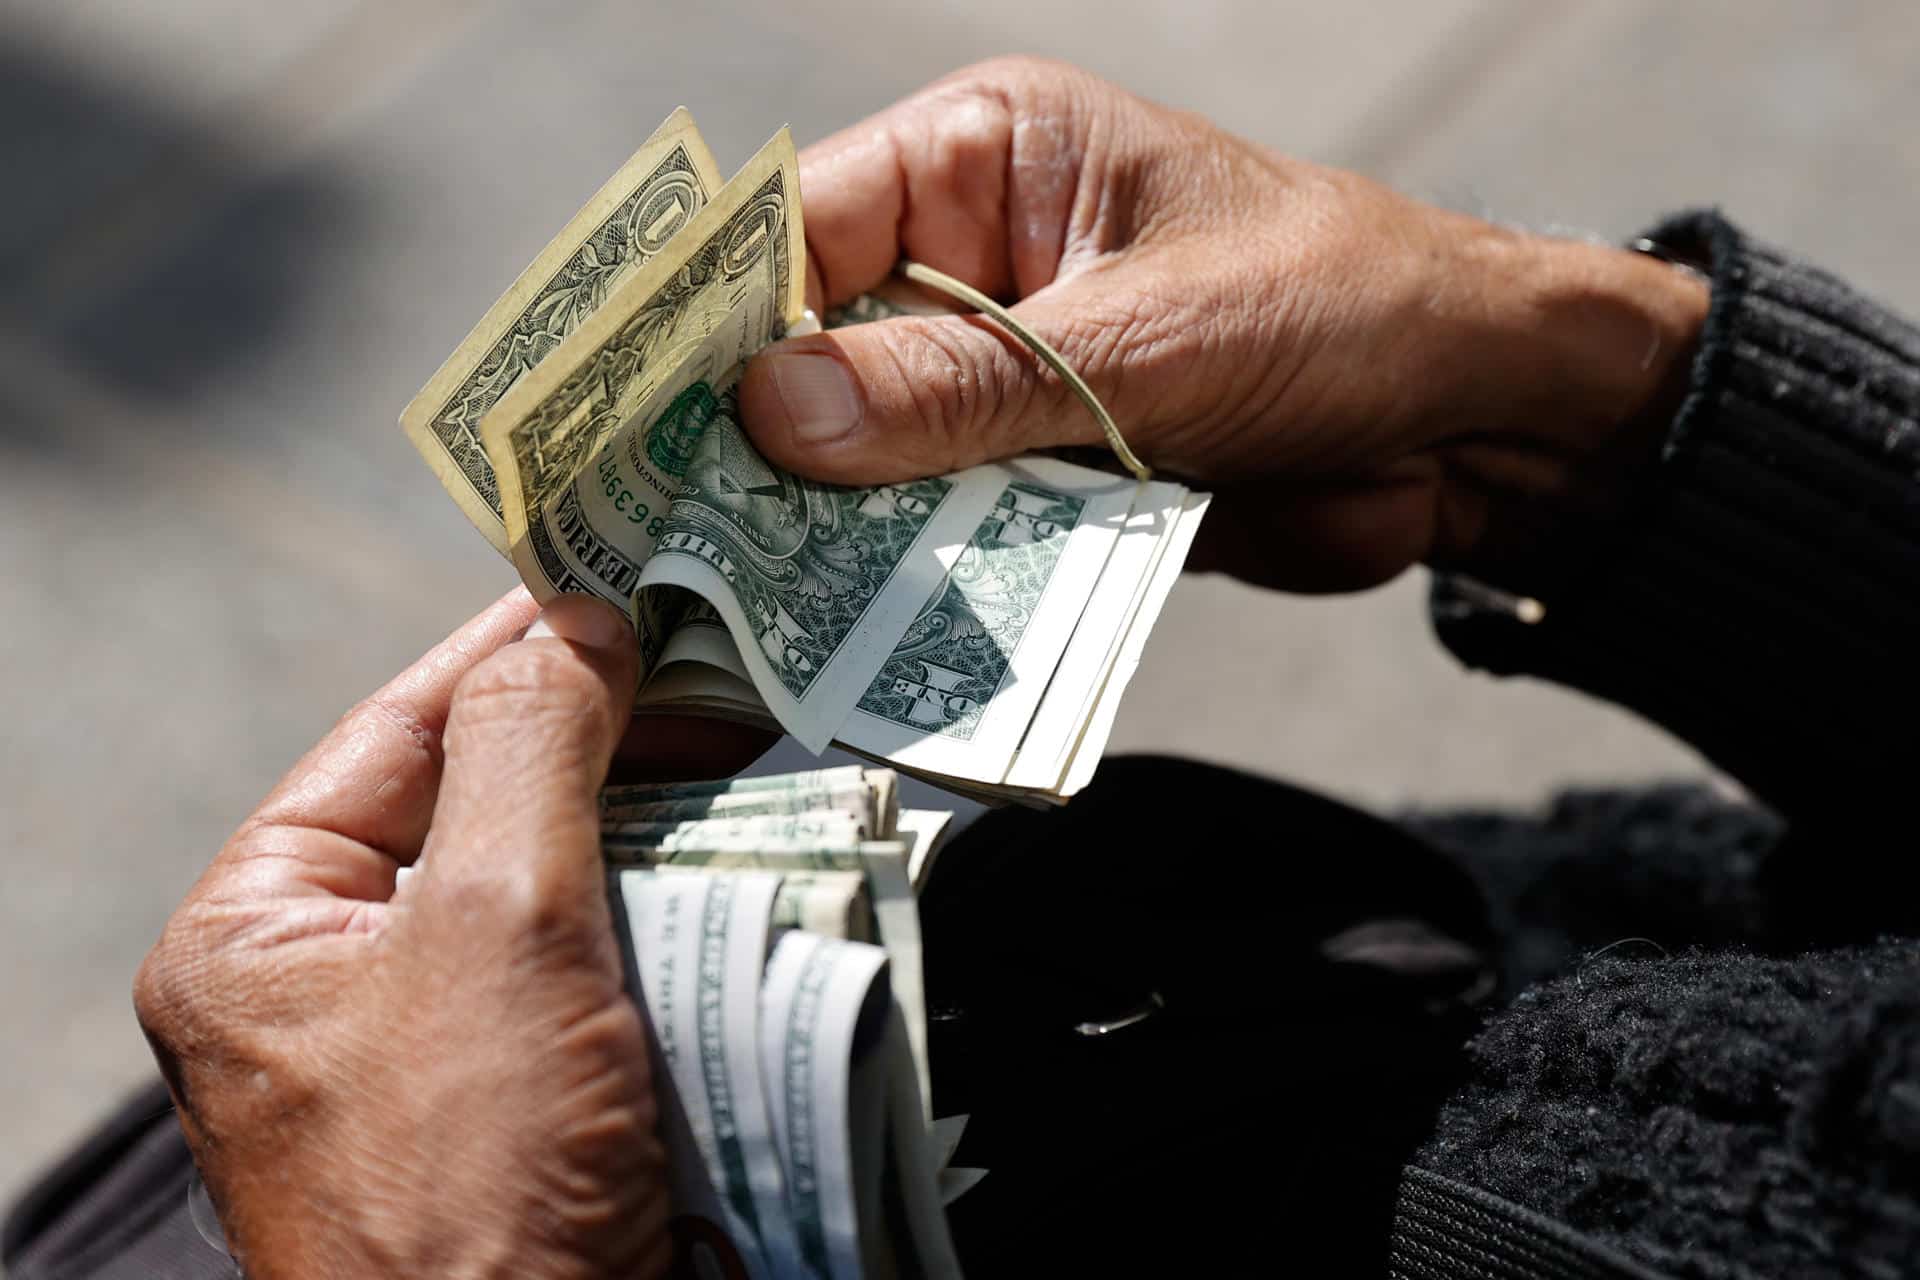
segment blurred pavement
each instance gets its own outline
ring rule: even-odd
[[[1920,308],[1920,258],[1910,246],[1920,175],[1920,28],[1907,1],[1395,0],[1333,4],[1278,0],[821,0],[795,5],[308,0],[292,6],[217,0],[0,0],[0,508],[1,805],[8,837],[0,912],[0,1196],[9,1192],[150,1067],[126,995],[132,970],[198,869],[272,781],[346,706],[513,582],[401,438],[397,412],[500,290],[658,120],[685,102],[729,169],[783,122],[804,144],[969,60],[1011,50],[1061,55],[1263,142],[1374,174],[1422,196],[1505,220],[1622,237],[1679,205],[1711,201],[1908,308]],[[1694,756],[1633,718],[1559,690],[1466,677],[1430,641],[1414,577],[1360,599],[1301,601],[1193,579],[1177,590],[1121,719],[1114,746],[1198,754],[1288,776],[1379,806],[1472,799],[1532,804],[1553,784],[1699,772]]]

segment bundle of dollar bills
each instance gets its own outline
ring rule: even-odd
[[[949,815],[898,809],[893,773],[854,767],[707,784],[607,788],[602,797],[603,843],[631,989],[648,1018],[679,1274],[808,1280],[959,1275],[943,1206],[982,1172],[947,1168],[960,1122],[931,1123],[916,895]]]
[[[685,110],[672,115],[539,255],[406,409],[401,424],[461,508],[542,601],[562,592],[593,592],[629,612],[640,634],[645,674],[636,710],[704,714],[783,728],[815,753],[832,744],[984,798],[1065,799],[1091,779],[1125,687],[1205,509],[1206,495],[1036,456],[898,484],[846,489],[787,475],[760,457],[739,423],[733,388],[747,359],[768,343],[817,323],[804,308],[805,248],[794,149],[784,129],[726,184]],[[867,297],[830,318],[854,323],[895,314],[899,302]]]

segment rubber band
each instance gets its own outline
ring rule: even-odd
[[[1153,472],[1129,447],[1112,417],[1088,385],[1048,343],[1023,324],[995,300],[960,280],[917,262],[903,260],[899,269],[907,279],[948,295],[991,317],[1026,345],[1070,387],[1100,425],[1109,446],[1122,465],[1144,485],[1151,477]]]

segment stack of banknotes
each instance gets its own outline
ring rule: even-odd
[[[707,784],[607,788],[602,797],[603,843],[630,987],[649,1021],[679,1274],[808,1280],[959,1275],[943,1207],[982,1173],[946,1167],[964,1121],[931,1122],[916,894],[950,815],[898,809],[892,772],[851,767]]]
[[[592,592],[629,612],[640,635],[645,675],[636,706],[641,713],[688,712],[780,727],[816,753],[832,744],[982,798],[1059,801],[1086,784],[1099,760],[1122,693],[1205,510],[1207,495],[1037,456],[868,489],[821,485],[776,470],[758,454],[739,424],[734,388],[746,360],[766,344],[817,324],[804,305],[805,249],[794,149],[784,129],[725,184],[687,112],[673,114],[522,274],[408,407],[401,424],[461,508],[542,601],[560,592]],[[895,315],[902,300],[869,296],[829,318],[852,324]]]

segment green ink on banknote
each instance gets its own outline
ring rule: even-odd
[[[1086,499],[1018,481],[1007,487],[939,588],[931,595],[857,706],[862,711],[906,728],[964,741],[971,738],[985,710],[1006,679],[1016,649],[1037,612],[1072,531],[1085,508]]]
[[[719,408],[718,399],[706,381],[695,381],[678,394],[651,427],[646,444],[648,458],[665,473],[677,477],[685,474],[700,439]]]

